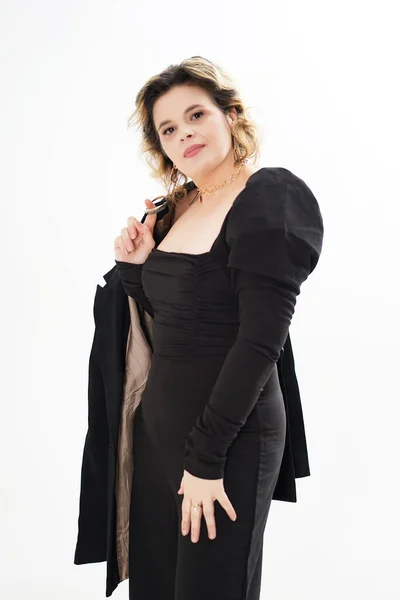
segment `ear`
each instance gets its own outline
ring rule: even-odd
[[[228,114],[228,120],[231,125],[237,120],[237,112],[235,107],[231,108]]]

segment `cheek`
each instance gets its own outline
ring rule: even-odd
[[[182,154],[183,152],[183,144],[177,136],[174,136],[175,139],[168,140],[168,142],[163,142],[162,146],[163,150],[166,155],[173,163],[178,164],[183,160]]]
[[[218,151],[225,152],[228,144],[229,147],[229,137],[226,132],[222,127],[216,125],[210,129],[207,135],[207,141],[214,149]]]
[[[229,132],[227,132],[226,125],[218,119],[210,119],[207,124],[203,132],[211,142],[212,141],[222,147],[225,145],[225,140],[229,138]]]
[[[172,137],[170,137],[166,136],[161,144],[161,147],[165,154],[167,154],[172,159],[177,152],[179,153],[179,140],[175,137],[177,139],[172,139]]]
[[[217,126],[210,122],[205,127],[199,128],[197,132],[199,136],[204,142],[204,143],[213,147],[220,145],[221,139],[220,133]]]

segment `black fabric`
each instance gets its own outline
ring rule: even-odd
[[[310,189],[300,178],[284,168],[262,168],[250,177],[244,190],[239,194],[228,213],[216,242],[219,242],[222,234],[228,251],[226,265],[237,302],[239,326],[236,339],[226,356],[204,409],[198,416],[187,438],[184,457],[184,469],[199,477],[210,479],[222,479],[228,448],[244,425],[280,356],[287,337],[301,286],[316,266],[322,249],[323,223],[318,203]],[[142,266],[116,261],[126,293],[132,296],[153,316],[154,309],[142,286]],[[172,257],[168,267],[178,279],[181,268],[176,262],[180,254],[183,261],[194,258],[196,270],[207,255],[192,255],[164,252],[162,259]],[[163,287],[166,303],[181,300],[167,290],[170,279],[166,277],[159,281]],[[179,322],[170,322],[170,326],[179,327]]]
[[[126,346],[130,322],[130,313],[127,295],[130,271],[136,289],[135,296],[143,293],[154,309],[153,327],[156,345],[152,358],[152,367],[141,405],[144,420],[152,446],[163,450],[159,465],[165,475],[161,459],[166,460],[173,481],[172,496],[184,466],[184,453],[191,435],[194,441],[192,453],[199,470],[205,462],[199,451],[202,447],[202,431],[197,435],[196,420],[201,418],[213,396],[214,387],[239,333],[239,297],[250,298],[240,282],[252,285],[250,262],[240,264],[239,257],[244,255],[234,252],[233,236],[228,238],[227,225],[234,223],[229,218],[241,207],[246,209],[263,189],[266,204],[279,197],[271,195],[269,187],[277,189],[296,191],[297,202],[288,213],[292,232],[297,231],[296,239],[304,239],[299,233],[305,228],[311,273],[320,252],[323,228],[321,216],[309,190],[299,178],[283,168],[263,168],[251,176],[245,189],[236,200],[210,253],[202,256],[179,255],[176,259],[155,249],[140,270],[126,265],[124,289],[117,263],[104,275],[105,287],[97,286],[94,302],[95,331],[89,365],[89,420],[82,465],[79,529],[74,562],[80,564],[107,560],[106,596],[110,597],[120,580],[116,555],[115,506],[115,478],[120,418],[124,383]],[[240,472],[247,476],[247,468],[259,464],[261,477],[267,477],[263,485],[247,492],[247,498],[255,508],[255,518],[251,535],[254,541],[248,555],[248,576],[253,568],[255,574],[248,590],[248,600],[257,592],[261,559],[260,542],[265,521],[262,516],[273,488],[272,499],[288,502],[297,502],[295,478],[309,476],[310,470],[301,403],[289,331],[277,365],[286,414],[286,432],[283,456],[281,461],[282,438],[272,431],[276,415],[270,404],[278,397],[272,387],[275,380],[274,369],[242,428],[228,447],[224,475],[227,482],[235,482],[237,470],[234,448],[244,448]],[[289,298],[293,296],[298,278],[286,275],[279,280],[279,290],[288,284]],[[141,512],[136,508],[132,516],[130,532],[141,531],[138,521]],[[281,216],[279,203],[273,202],[267,217]],[[274,460],[279,472],[275,488],[269,467]],[[207,459],[215,460],[214,448],[206,444]],[[264,264],[280,275],[280,268],[264,258]],[[256,453],[257,439],[264,439],[265,443],[262,453]],[[180,301],[165,304],[165,298],[177,293]],[[207,432],[214,421],[203,418]],[[272,344],[272,352],[276,346],[280,330],[276,329],[276,337]],[[157,245],[165,235],[165,229],[161,235],[154,235]],[[229,424],[228,430],[234,435],[237,423]],[[156,219],[169,218],[167,208]],[[262,351],[271,347],[263,336]],[[169,355],[172,350],[175,354],[172,370]],[[248,454],[246,440],[251,444],[254,452]],[[288,312],[283,310],[283,323],[287,322]],[[301,263],[294,273],[304,272]],[[246,377],[247,371],[241,367],[242,378]],[[247,407],[238,405],[234,409],[239,411]],[[197,544],[188,545],[195,553]],[[228,266],[229,257],[236,262]],[[174,327],[167,328],[172,318]],[[168,428],[172,428],[173,435],[169,436]],[[249,490],[245,480],[243,490]],[[266,358],[266,369],[271,358]],[[222,431],[227,423],[222,420]],[[207,561],[203,565],[208,573]],[[224,566],[229,567],[229,557]],[[259,247],[253,247],[253,255]]]
[[[142,272],[143,264],[133,264],[123,261],[114,260],[126,294],[134,298],[140,305],[147,312],[154,318],[154,312],[150,301],[144,292],[142,284]]]
[[[181,476],[181,462],[178,456],[172,462],[170,454],[166,455],[164,445],[158,446],[147,431],[141,402],[135,415],[133,438],[133,449],[135,468],[131,500],[129,563],[129,599],[134,600],[205,600],[237,599],[244,600],[259,600],[262,573],[263,538],[281,462],[285,436],[285,410],[277,373],[275,369],[269,380],[264,409],[268,416],[268,427],[263,433],[255,432],[237,437],[229,449],[224,474],[224,487],[239,517],[234,523],[217,501],[214,505],[217,537],[213,540],[209,540],[205,520],[202,519],[199,541],[195,543],[181,533],[182,496],[177,494]]]
[[[188,437],[185,455],[185,468],[196,476],[210,479],[223,477],[227,449],[245,423],[280,356],[281,351],[287,337],[301,285],[315,268],[322,248],[323,230],[322,218],[318,204],[310,189],[298,178],[286,173],[279,181],[270,179],[268,172],[266,179],[258,179],[237,198],[227,219],[225,239],[229,247],[228,265],[233,288],[237,296],[240,325],[236,341],[227,355],[204,411],[199,416]]]

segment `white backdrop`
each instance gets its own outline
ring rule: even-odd
[[[222,65],[235,80],[263,133],[261,166],[284,166],[305,180],[319,201],[326,229],[323,252],[317,269],[303,286],[291,332],[303,405],[312,476],[297,481],[298,504],[273,502],[266,529],[262,593],[262,600],[399,600],[400,584],[394,568],[399,566],[398,404],[399,396],[399,141],[398,31],[393,2],[338,1],[330,4],[318,0],[232,3],[201,2],[137,3],[124,0],[82,0],[56,1],[0,0],[1,76],[1,317],[1,475],[0,596],[6,600],[95,600],[105,597],[105,564],[74,566],[81,460],[87,421],[87,368],[94,327],[92,311],[96,286],[114,265],[113,242],[129,215],[142,216],[145,200],[165,191],[150,175],[138,149],[139,138],[127,125],[137,91],[151,75],[196,53]],[[116,600],[129,597],[126,580],[112,595]]]

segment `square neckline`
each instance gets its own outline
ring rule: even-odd
[[[256,171],[249,176],[244,187],[238,194],[235,198],[231,206],[227,212],[225,216],[220,229],[216,237],[213,242],[211,247],[208,251],[201,253],[193,253],[173,251],[168,251],[162,250],[157,247],[153,248],[152,253],[156,252],[160,255],[161,254],[172,256],[176,256],[199,257],[204,257],[209,255],[213,252],[214,248],[218,241],[223,231],[224,227],[229,215],[238,199],[241,195],[246,189],[250,181],[254,176],[258,174],[268,167],[262,167]]]

